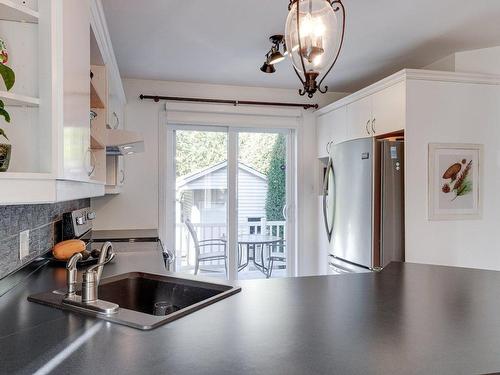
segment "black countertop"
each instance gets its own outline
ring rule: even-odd
[[[40,369],[66,374],[334,374],[467,374],[500,371],[500,272],[394,263],[378,274],[360,274],[249,281],[241,281],[242,292],[152,331],[141,331],[28,302],[27,295],[65,286],[65,269],[44,266],[24,282],[0,298],[0,373],[31,373]],[[160,249],[142,250],[141,243],[137,243],[135,251],[118,252],[117,261],[104,267],[104,276],[139,270],[155,273],[165,273]]]
[[[114,241],[154,241],[158,240],[158,229],[132,229],[130,230],[92,230],[92,239],[96,241],[107,241],[105,240]]]

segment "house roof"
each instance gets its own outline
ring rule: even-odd
[[[217,171],[227,167],[227,160],[222,162],[214,165],[203,170],[188,174],[184,176],[178,178],[176,185],[178,189],[194,181]],[[267,177],[262,173],[251,167],[241,162],[238,162],[238,168],[247,172],[267,182]]]

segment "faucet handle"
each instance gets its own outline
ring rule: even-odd
[[[94,272],[97,268],[101,267],[108,263],[115,258],[116,254],[113,252],[111,252],[108,254],[108,258],[102,262],[101,262],[90,267],[86,270],[86,273]]]

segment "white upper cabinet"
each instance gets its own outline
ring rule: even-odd
[[[402,81],[377,91],[360,99],[347,104],[347,126],[349,139],[377,136],[397,131],[403,130],[405,126],[405,82]]]
[[[399,83],[377,92],[372,95],[372,119],[371,128],[372,134],[377,135],[390,133],[396,131],[403,130],[405,127],[405,82],[399,82]]]
[[[370,95],[347,105],[347,130],[348,138],[351,139],[370,137],[372,136],[371,126],[372,116],[372,101]]]
[[[347,139],[346,114],[346,107],[341,107],[337,109],[319,116],[317,120],[317,153],[318,157],[328,157],[328,152],[329,144],[337,144]]]

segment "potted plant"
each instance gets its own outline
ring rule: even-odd
[[[15,82],[15,74],[13,70],[9,67],[5,65],[8,60],[8,55],[5,42],[0,38],[0,74],[8,92],[12,88]],[[6,172],[9,166],[12,148],[12,144],[0,143],[0,172]],[[10,123],[10,116],[5,107],[4,103],[0,98],[0,115],[6,121],[4,122]],[[7,136],[2,128],[0,128],[0,139],[5,138],[8,142],[9,140]]]

